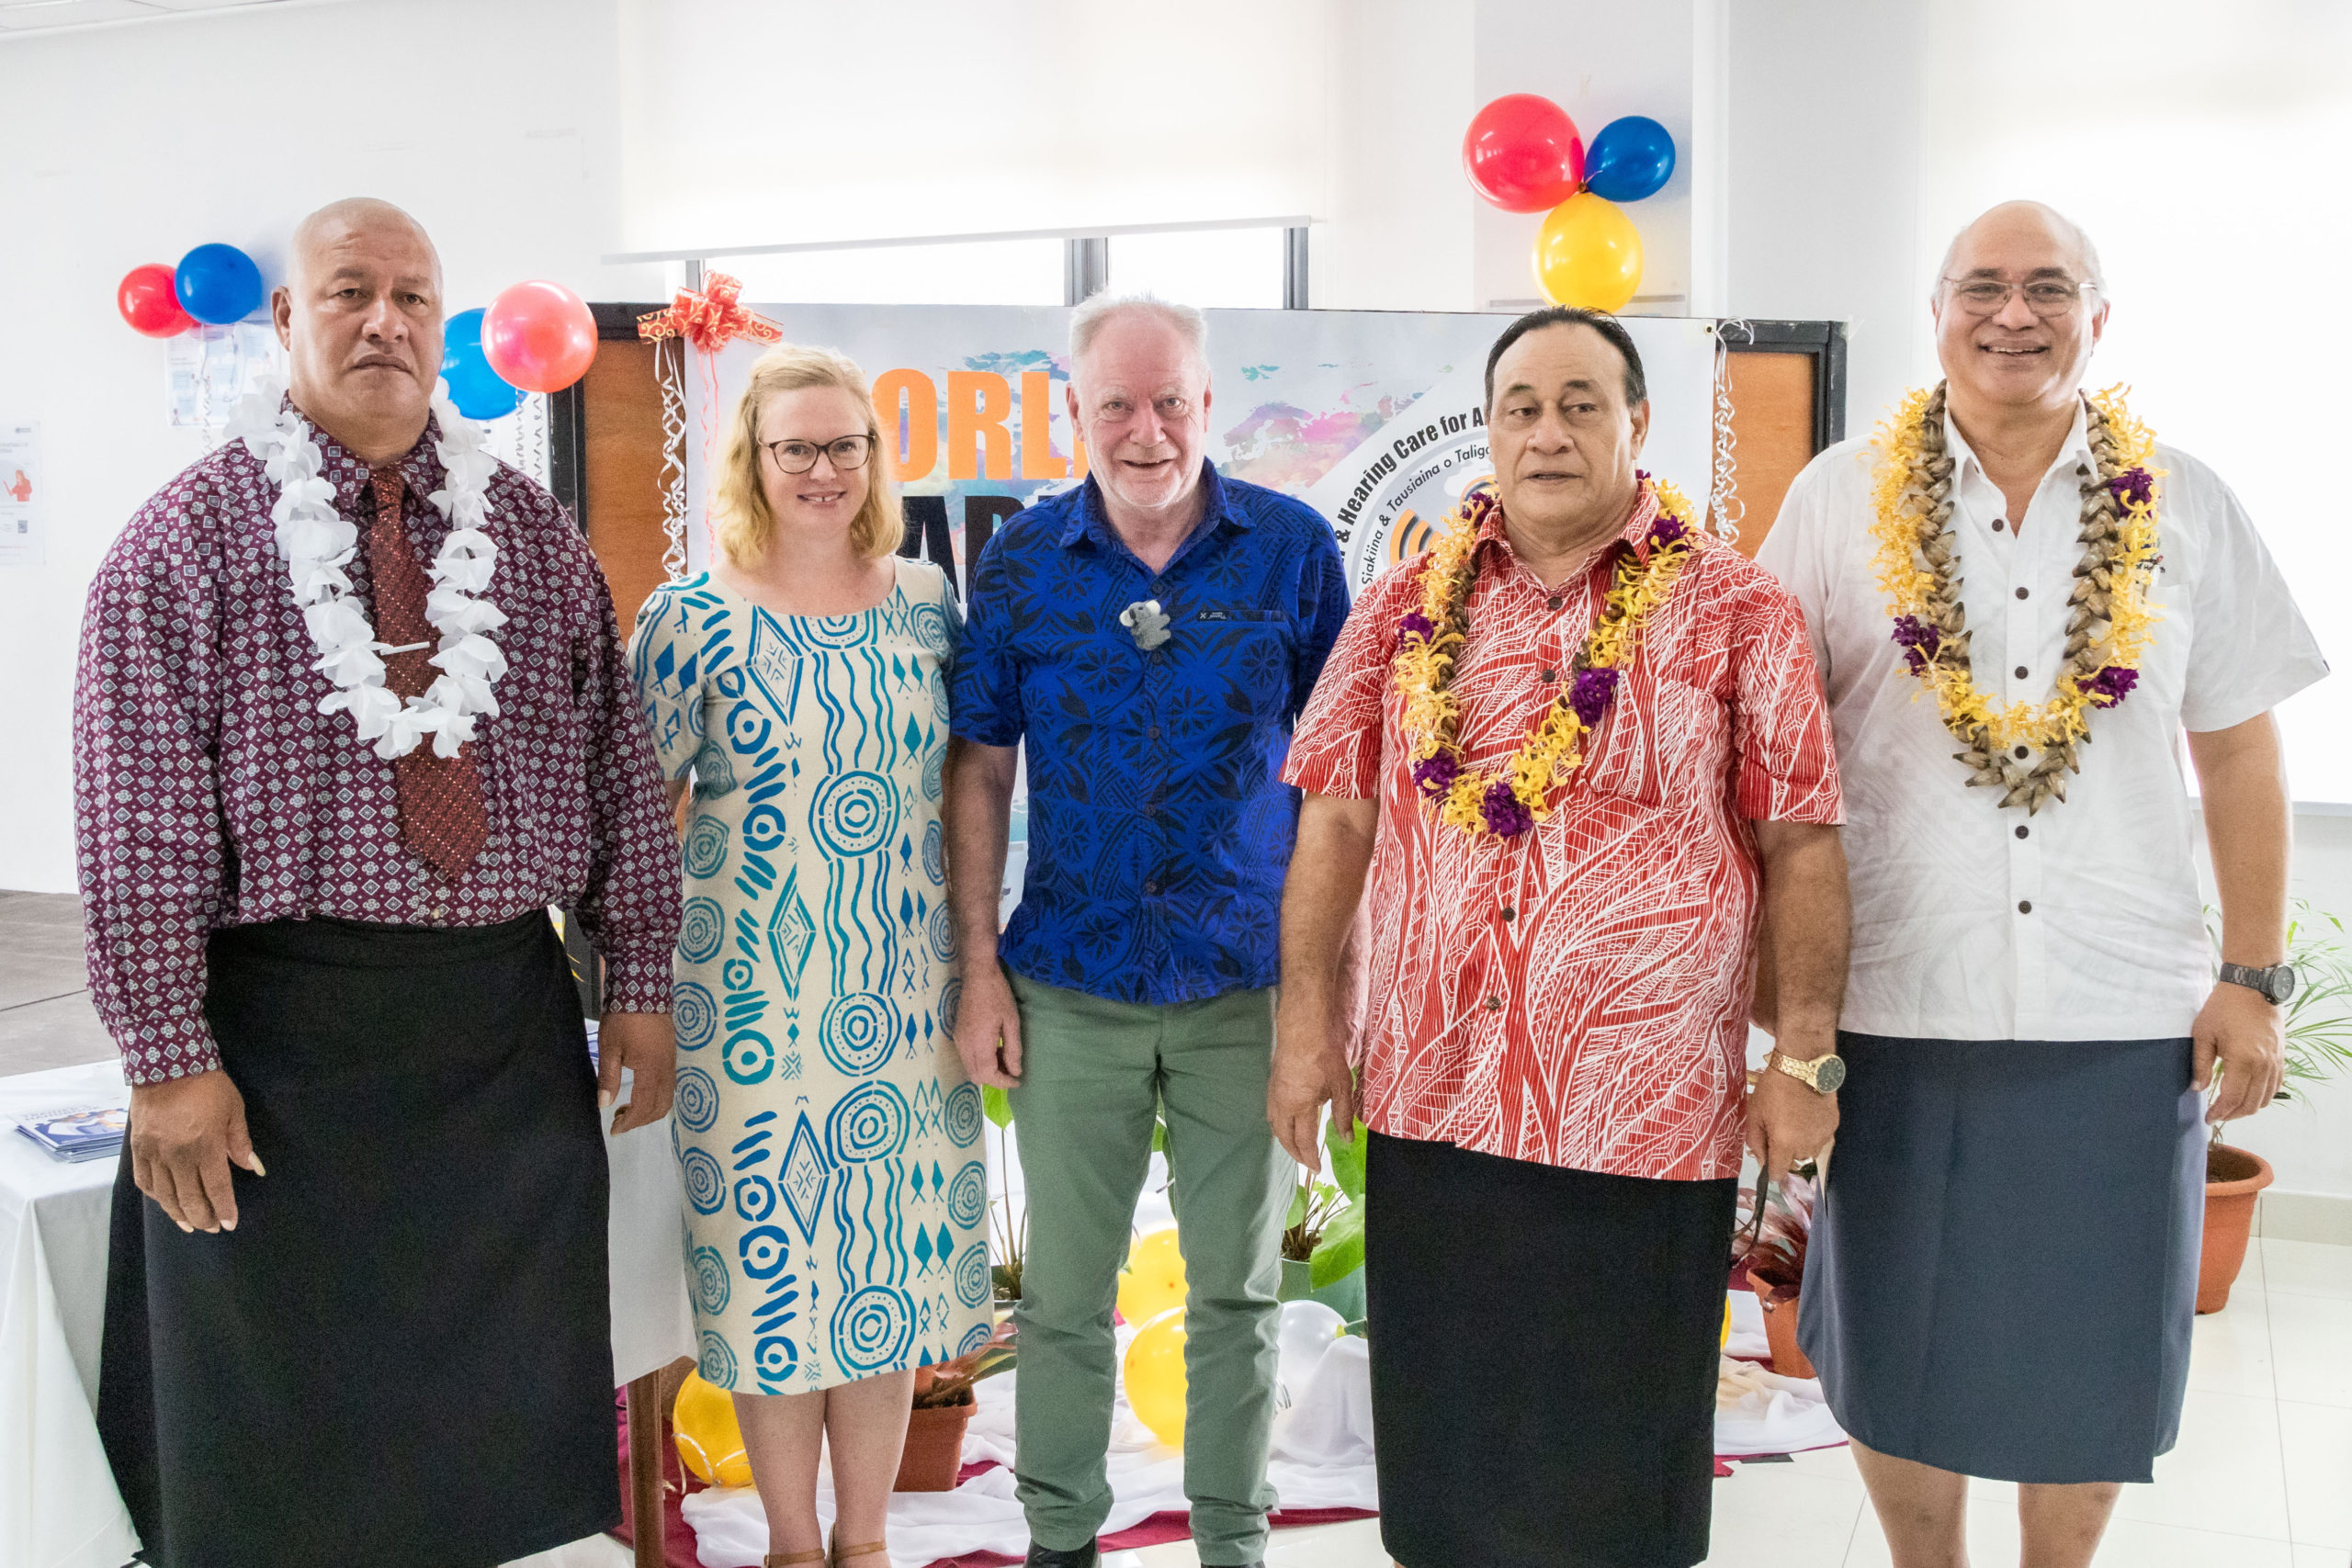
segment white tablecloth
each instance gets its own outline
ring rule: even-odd
[[[46,1110],[128,1100],[119,1065],[109,1063],[0,1078],[0,1563],[11,1568],[121,1568],[138,1544],[99,1444],[95,1419],[114,1160],[74,1165],[55,1161],[13,1130],[17,1116]],[[616,1378],[625,1382],[694,1352],[693,1325],[681,1258],[679,1186],[665,1122],[606,1141],[611,1172],[611,1303]]]

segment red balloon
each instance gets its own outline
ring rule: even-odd
[[[158,263],[136,267],[124,276],[118,288],[118,307],[125,321],[137,331],[153,338],[173,337],[195,325],[194,319],[180,306],[176,296],[174,268]]]
[[[491,368],[510,384],[530,391],[553,392],[570,386],[583,377],[597,353],[597,331],[592,312],[580,297],[558,283],[536,279],[514,285],[498,295],[483,314],[481,331],[481,349]]]
[[[1492,100],[1475,115],[1462,143],[1464,170],[1471,184],[1484,198],[1504,209],[1518,212],[1546,211],[1566,199],[1582,185],[1586,149],[1573,120],[1559,106],[1536,94],[1512,94]]]

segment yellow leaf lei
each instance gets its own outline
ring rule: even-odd
[[[1421,608],[1400,618],[1395,686],[1403,700],[1402,728],[1415,784],[1441,820],[1474,836],[1516,837],[1550,815],[1548,792],[1582,764],[1584,739],[1597,726],[1636,654],[1640,629],[1665,601],[1696,545],[1689,502],[1671,485],[1642,476],[1658,505],[1646,563],[1630,550],[1620,558],[1597,621],[1567,679],[1513,754],[1494,773],[1464,766],[1457,737],[1461,714],[1450,682],[1467,634],[1466,604],[1476,578],[1475,555],[1480,525],[1499,502],[1489,482],[1474,486],[1448,519],[1445,530],[1421,570]]]
[[[1954,757],[1970,770],[1970,784],[2003,787],[2002,806],[2022,806],[2036,813],[2050,798],[2065,799],[2065,775],[2080,769],[2076,747],[2089,739],[2088,711],[2120,705],[2132,690],[2157,615],[2146,604],[2146,589],[2159,556],[2154,436],[2127,410],[2120,386],[2088,397],[2087,431],[2097,470],[2083,477],[2080,537],[2085,554],[2074,571],[2065,659],[2047,702],[2000,703],[1974,684],[1951,518],[1956,469],[1944,443],[1945,388],[1912,391],[1877,434],[1873,499],[1876,572],[1910,670],[1935,696],[1943,724],[1966,747]]]

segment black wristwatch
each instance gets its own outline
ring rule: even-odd
[[[2274,1006],[2282,1004],[2292,997],[2299,977],[2291,965],[2283,964],[2265,968],[2255,968],[2226,963],[2220,965],[2219,977],[2222,981],[2256,990]]]

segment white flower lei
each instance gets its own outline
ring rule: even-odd
[[[435,448],[447,472],[445,486],[427,499],[452,525],[432,564],[425,615],[439,639],[430,662],[442,671],[424,694],[403,700],[386,687],[383,654],[413,650],[378,642],[371,621],[348,596],[352,584],[343,570],[356,555],[358,530],[334,509],[334,484],[322,476],[322,456],[305,420],[284,401],[284,382],[263,383],[242,400],[228,428],[229,437],[242,440],[281,489],[272,513],[278,551],[287,561],[292,592],[321,657],[312,667],[327,674],[338,689],[320,702],[320,712],[350,711],[361,739],[388,760],[407,754],[431,733],[435,755],[451,759],[475,734],[475,717],[500,713],[491,687],[507,670],[506,658],[487,635],[508,618],[481,593],[492,580],[498,548],[489,536],[486,484],[497,462],[483,447],[483,429],[460,416],[441,385],[431,404],[442,432]]]

